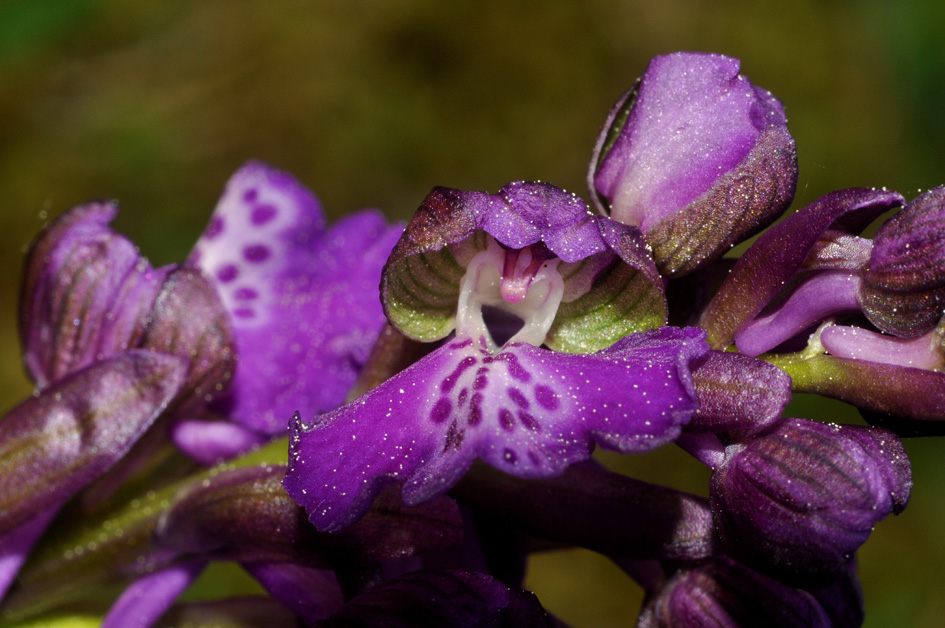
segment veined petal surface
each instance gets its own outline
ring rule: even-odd
[[[78,371],[11,410],[0,424],[0,534],[4,534],[49,508],[57,507],[125,455],[131,447],[177,394],[183,383],[186,366],[184,359],[142,350],[134,350],[123,353]]]
[[[27,258],[20,304],[20,336],[27,370],[40,388],[96,361],[137,345],[147,323],[147,316],[170,268],[154,270],[141,256],[131,242],[107,227],[119,211],[115,202],[93,202],[73,208],[54,221],[34,242]]]

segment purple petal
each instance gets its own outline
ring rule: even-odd
[[[793,139],[785,128],[773,127],[765,130],[752,150],[739,166],[720,177],[712,188],[678,213],[660,220],[646,232],[646,238],[653,251],[653,255],[662,274],[668,277],[678,277],[689,273],[720,257],[734,245],[758,232],[783,213],[793,198],[797,174]]]
[[[343,605],[343,596],[334,572],[285,563],[260,563],[243,566],[268,591],[270,595],[292,611],[310,626],[339,610]]]
[[[788,134],[782,106],[771,94],[753,86],[744,76],[738,74],[739,60],[730,57],[693,53],[677,53],[654,58],[636,87],[623,98],[612,111],[596,146],[588,177],[594,200],[617,221],[639,226],[653,246],[657,263],[664,274],[683,274],[720,255],[733,243],[747,237],[776,218],[790,203],[797,177],[793,138]]]
[[[290,176],[253,162],[232,177],[206,232],[194,249],[193,258],[214,280],[231,317],[242,366],[236,372],[231,395],[216,406],[218,410],[256,431],[272,434],[282,433],[294,411],[322,412],[340,405],[384,322],[377,293],[380,271],[400,230],[388,227],[378,212],[363,212],[349,217],[325,232],[323,215],[315,197]]]
[[[135,346],[143,331],[149,311],[168,269],[154,270],[139,254],[132,243],[107,227],[119,210],[115,203],[90,203],[72,209],[61,216],[40,235],[31,247],[25,267],[24,283],[20,305],[20,333],[27,369],[40,388],[100,359]]]
[[[58,506],[124,456],[178,392],[182,384],[185,368],[183,359],[136,349],[105,360],[70,375],[13,409],[0,424],[0,535],[9,532],[41,512]]]
[[[791,379],[787,374],[769,363],[732,352],[711,351],[694,364],[693,377],[699,400],[699,408],[686,428],[689,432],[757,431],[778,420],[785,406],[791,397]]]
[[[58,507],[54,507],[36,515],[19,526],[0,535],[0,600],[2,600],[9,587],[13,582],[36,541],[40,538],[58,511]]]
[[[189,407],[201,410],[229,386],[234,366],[234,339],[229,319],[213,286],[197,268],[184,264],[170,271],[148,315],[148,322],[140,342],[140,347],[171,355],[179,355],[187,358],[189,363],[184,396],[174,410],[186,412]]]
[[[903,203],[903,197],[897,193],[882,190],[853,188],[828,194],[769,229],[742,255],[703,315],[701,325],[707,329],[709,342],[713,348],[720,349],[732,344],[735,333],[757,315],[801,267],[823,233],[835,222],[847,221],[859,227],[886,211]]]
[[[738,628],[748,626],[764,626],[768,628],[840,628],[841,624],[834,624],[828,612],[813,594],[802,589],[796,589],[756,572],[724,556],[720,556],[712,561],[681,569],[668,582],[663,589],[647,603],[640,617],[638,628],[665,628],[707,626],[715,628]],[[846,605],[856,607],[859,601],[853,593]]]
[[[703,464],[713,470],[721,466],[725,458],[725,448],[717,434],[707,433],[698,433],[691,431],[682,433],[677,439],[674,444]]]
[[[206,466],[211,466],[249,451],[270,439],[266,436],[255,432],[235,423],[223,421],[181,420],[175,423],[170,430],[171,439],[180,450],[192,459]]]
[[[150,628],[169,609],[176,599],[197,577],[206,565],[201,561],[190,561],[142,577],[129,586],[116,601],[103,621],[102,628]]]
[[[542,608],[533,594],[523,590],[511,589],[488,575],[469,572],[449,571],[416,571],[373,588],[351,599],[343,609],[330,618],[317,624],[317,628],[341,628],[351,626],[384,626],[388,628],[414,628],[418,626],[429,628],[476,628],[493,625],[498,628],[552,628],[554,624],[551,618]]]
[[[612,215],[617,221],[640,226],[644,232],[661,219],[683,208],[711,188],[718,176],[739,164],[749,152],[765,127],[786,124],[782,108],[771,96],[755,89],[748,80],[738,74],[739,60],[730,57],[693,53],[676,53],[654,58],[641,78],[629,116],[621,132],[596,168],[593,188],[609,200]]]
[[[872,254],[860,296],[864,312],[871,322],[882,331],[901,337],[914,337],[934,329],[945,310],[945,195],[945,185],[922,194],[884,224],[876,234]]]
[[[805,330],[836,314],[854,312],[860,310],[857,296],[861,283],[859,276],[843,271],[827,271],[813,276],[801,283],[777,309],[753,320],[735,334],[735,346],[744,354],[754,356],[771,350]]]
[[[872,240],[835,230],[828,230],[818,239],[803,266],[804,270],[842,270],[854,273],[863,273],[868,268],[873,246]]]
[[[582,199],[550,184],[518,181],[508,184],[496,196],[477,193],[459,193],[469,207],[477,216],[477,226],[483,229],[501,243],[512,249],[520,249],[542,241],[548,249],[564,262],[574,262],[607,249],[599,233],[588,214],[588,208]]]
[[[912,484],[910,465],[899,439],[886,429],[831,425],[800,419],[789,419],[744,444],[731,445],[726,453],[726,461],[712,476],[710,498],[717,527],[725,550],[750,566],[780,578],[808,580],[844,572],[851,556],[867,538],[876,523],[891,513],[899,513],[905,507]]]
[[[940,335],[934,330],[916,338],[903,339],[855,327],[834,325],[824,329],[820,336],[821,343],[830,354],[841,358],[861,360],[928,370],[939,369],[945,366],[945,360]]]
[[[494,356],[468,339],[453,340],[357,400],[304,426],[300,420],[293,428],[285,488],[307,511],[319,530],[337,530],[358,519],[384,484],[403,480],[406,504],[420,503],[450,488],[478,457],[501,470],[523,477],[545,477],[560,474],[569,464],[588,458],[594,442],[625,453],[647,451],[674,439],[697,406],[688,364],[705,351],[700,330],[667,328],[629,336],[608,350],[589,355],[559,354],[528,345],[511,344]]]

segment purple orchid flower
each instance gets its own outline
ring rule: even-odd
[[[381,268],[401,229],[387,227],[378,212],[363,212],[327,230],[317,200],[289,176],[254,162],[236,173],[190,263],[153,269],[131,243],[107,227],[118,211],[115,203],[99,202],[76,207],[51,224],[31,248],[26,267],[20,319],[25,363],[41,392],[39,399],[58,393],[58,386],[96,366],[145,349],[186,364],[184,379],[175,389],[176,397],[161,404],[161,420],[181,449],[208,464],[246,450],[285,429],[293,408],[321,411],[340,404],[384,321],[376,290]],[[45,507],[30,509],[35,500],[19,500],[18,505],[36,516],[3,532],[4,589],[64,499],[116,462],[143,433],[143,429],[120,448],[100,446],[99,457],[119,452],[109,463],[83,467],[86,473],[57,477],[48,490],[35,492],[35,498],[54,493],[57,497]],[[119,395],[118,388],[99,393],[91,388],[87,402],[108,407],[107,391]],[[209,408],[231,420],[208,422],[191,419],[208,415]],[[38,443],[34,456],[56,454]],[[233,372],[237,347],[244,367]],[[57,465],[70,459],[63,454]]]
[[[249,163],[231,178],[204,234],[199,239],[189,260],[210,276],[231,318],[240,362],[248,366],[237,370],[228,396],[214,403],[214,408],[238,424],[263,434],[283,434],[288,417],[298,410],[320,413],[340,406],[385,321],[376,295],[381,269],[402,229],[388,226],[380,212],[368,210],[350,216],[328,229],[316,197],[289,175],[258,163]]]
[[[291,436],[286,489],[307,511],[318,529],[338,530],[358,519],[384,484],[401,481],[406,504],[422,503],[450,488],[478,458],[509,473],[530,478],[558,475],[570,464],[588,458],[594,443],[625,453],[647,451],[673,440],[698,406],[688,364],[705,352],[701,330],[665,328],[632,334],[662,324],[665,314],[660,280],[635,228],[589,214],[580,199],[548,184],[516,182],[495,195],[438,188],[432,191],[411,221],[385,267],[381,287],[388,319],[407,336],[430,343],[454,334],[441,347],[355,401],[308,423],[297,420]],[[496,327],[486,323],[492,310],[498,310]]]
[[[925,421],[941,421],[945,395],[945,344],[942,328],[945,309],[945,186],[921,194],[884,224],[872,240],[855,235],[877,216],[904,203],[901,195],[883,190],[851,189],[827,195],[764,233],[738,262],[701,319],[713,346],[722,347],[734,341],[738,349],[751,356],[777,350],[789,341],[819,326],[804,352],[765,356],[793,376],[795,390],[818,393],[848,401],[866,410]],[[853,324],[835,324],[838,317]]]
[[[107,356],[139,346],[190,358],[187,404],[176,404],[172,437],[177,445],[197,460],[208,464],[234,455],[283,432],[294,410],[323,412],[341,404],[385,321],[376,293],[381,268],[401,229],[387,226],[379,212],[365,210],[328,229],[316,198],[290,176],[254,162],[235,173],[188,263],[154,270],[128,240],[107,228],[118,211],[114,203],[95,203],[78,207],[57,220],[34,245],[28,261],[21,311],[21,331],[27,368],[40,387]],[[209,412],[226,417],[226,422],[198,420]],[[238,354],[241,366],[234,368],[234,354]]]
[[[25,366],[37,385],[34,425],[17,437],[4,437],[5,444],[22,448],[18,461],[7,461],[21,471],[7,470],[2,475],[17,482],[9,488],[19,490],[32,486],[19,473],[34,466],[25,459],[30,458],[46,471],[30,475],[48,482],[46,487],[29,489],[10,513],[26,507],[33,518],[26,524],[3,532],[3,590],[63,502],[103,473],[123,477],[137,461],[124,457],[147,431],[170,414],[189,412],[204,405],[227,382],[232,364],[232,341],[228,320],[210,283],[195,268],[186,265],[153,270],[129,242],[106,227],[117,211],[114,203],[92,203],[72,209],[50,225],[31,247],[26,266],[20,317]],[[159,370],[173,394],[146,412],[125,406],[124,413],[108,409],[130,403],[129,391],[140,385],[143,393],[155,385],[148,368]],[[69,432],[44,433],[57,427],[53,419],[68,416],[66,411],[98,417],[89,424],[76,420],[69,447],[56,446]],[[100,438],[110,435],[121,439],[110,444]],[[59,408],[58,397],[67,398],[66,408]],[[34,434],[28,441],[21,441],[25,434]],[[35,500],[47,499],[41,508]]]
[[[616,103],[595,146],[588,173],[588,184],[594,204],[617,221],[641,227],[662,275],[672,277],[686,274],[722,255],[729,247],[767,226],[787,208],[794,194],[797,176],[795,147],[780,102],[739,73],[739,60],[719,55],[680,52],[654,58],[637,84]]]

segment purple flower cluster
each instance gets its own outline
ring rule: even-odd
[[[583,546],[608,556],[646,590],[638,626],[860,626],[864,616],[854,556],[878,521],[906,507],[913,478],[899,435],[936,434],[945,420],[945,188],[932,189],[910,202],[886,190],[850,189],[827,195],[770,227],[790,206],[797,180],[795,147],[780,101],[739,74],[739,61],[718,55],[678,53],[656,58],[606,118],[587,173],[591,204],[550,184],[516,181],[493,193],[434,187],[406,227],[389,226],[377,212],[363,210],[328,228],[316,198],[288,174],[251,162],[234,175],[186,263],[156,269],[108,225],[117,211],[115,203],[91,203],[66,212],[37,238],[27,260],[20,315],[24,360],[37,392],[0,422],[0,616],[3,621],[41,620],[83,604],[104,615],[104,627],[171,625],[296,626],[561,626],[521,584],[528,551],[551,545]],[[703,497],[608,472],[591,458],[596,447],[630,455],[676,444],[712,471]],[[178,603],[177,598],[213,560],[237,563],[269,594],[217,602]],[[816,393],[855,404],[870,425],[840,425],[783,416],[793,391]],[[734,266],[722,256],[735,244],[762,232]],[[861,235],[868,224],[895,209],[871,239]]]

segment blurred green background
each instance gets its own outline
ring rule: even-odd
[[[512,179],[542,179],[583,195],[586,161],[606,112],[655,54],[679,50],[704,50],[738,56],[745,74],[783,100],[799,151],[800,177],[795,207],[842,186],[888,186],[910,197],[945,180],[945,5],[935,1],[889,3],[878,0],[768,2],[671,0],[658,2],[594,0],[580,2],[360,1],[136,0],[0,0],[0,281],[6,298],[0,311],[0,411],[31,392],[19,363],[15,313],[23,253],[43,223],[75,204],[100,197],[119,198],[124,210],[116,223],[156,265],[183,259],[199,235],[229,174],[248,159],[261,159],[291,172],[317,192],[331,218],[367,206],[380,207],[393,218],[407,218],[433,185],[494,191]],[[945,621],[945,599],[940,594],[945,553],[944,442],[936,439],[907,443],[913,457],[916,486],[910,507],[898,518],[881,523],[860,554],[869,626],[941,627]],[[606,560],[584,551],[536,557],[528,580],[547,607],[579,628],[633,625],[641,593]],[[667,451],[632,461],[633,472],[706,494],[706,473],[678,452]],[[842,404],[816,404],[808,411],[823,417],[850,416]]]

